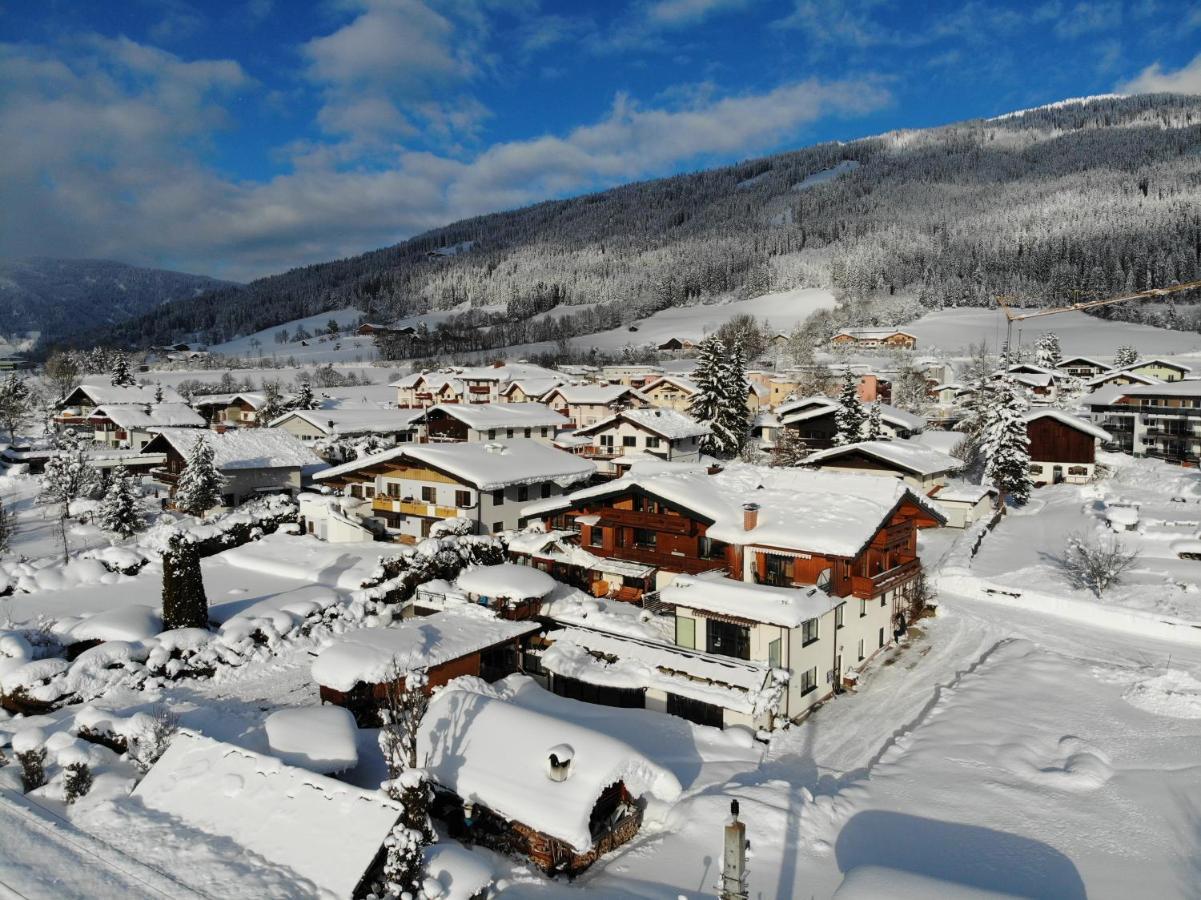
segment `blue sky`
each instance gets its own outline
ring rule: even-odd
[[[645,0],[571,3],[534,0],[332,0],[328,2],[133,0],[111,3],[28,0],[0,5],[0,120],[7,151],[0,155],[0,255],[98,256],[244,279],[382,246],[458,218],[824,141],[987,116],[1068,97],[1108,92],[1201,91],[1201,4],[1144,0],[930,3],[879,0]]]

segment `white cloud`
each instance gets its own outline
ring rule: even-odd
[[[646,7],[646,20],[666,27],[676,27],[694,24],[715,13],[723,12],[746,6],[747,0],[657,0]]]
[[[1121,84],[1115,89],[1123,93],[1155,93],[1164,92],[1190,94],[1201,94],[1201,54],[1197,54],[1188,65],[1174,71],[1165,71],[1158,61],[1144,69],[1137,77]]]

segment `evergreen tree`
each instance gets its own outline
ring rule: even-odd
[[[287,411],[287,407],[284,402],[279,382],[279,380],[263,380],[262,388],[265,399],[257,414],[258,424],[266,426]]]
[[[188,534],[179,529],[168,537],[166,548],[162,553],[162,617],[165,629],[170,630],[180,628],[208,628],[208,604],[204,586],[198,549]]]
[[[1014,383],[1007,378],[994,392],[979,446],[984,459],[984,476],[999,492],[1002,505],[1009,499],[1016,505],[1022,505],[1028,500],[1032,486],[1029,471],[1029,442],[1026,422],[1023,416],[1025,404]]]
[[[834,437],[834,444],[839,446],[860,441],[866,416],[858,397],[857,380],[851,370],[847,368],[844,373],[843,382],[839,398],[839,407],[836,413],[836,433]]]
[[[382,786],[387,794],[402,805],[403,813],[385,841],[385,858],[381,885],[374,895],[383,898],[416,898],[421,896],[424,877],[424,849],[436,840],[429,814],[431,795],[427,775],[419,763],[417,748],[417,732],[428,708],[427,676],[424,670],[402,670],[394,663],[387,674],[382,722],[379,738],[389,778]]]
[[[1123,345],[1118,347],[1115,352],[1114,361],[1115,368],[1121,368],[1135,364],[1139,359],[1139,353],[1135,348],[1129,345]]]
[[[9,548],[13,530],[13,523],[7,509],[4,505],[2,499],[0,499],[0,554],[7,552]]]
[[[32,418],[35,404],[32,394],[24,379],[11,372],[0,384],[0,422],[8,434],[10,442],[16,440],[16,431],[23,427]]]
[[[889,439],[883,431],[881,417],[880,405],[877,400],[870,405],[865,426],[865,439],[871,441],[876,441]]]
[[[772,451],[771,466],[776,467],[794,467],[800,465],[807,456],[812,452],[804,440],[800,437],[797,429],[781,426],[779,430],[777,441]]]
[[[1062,353],[1059,339],[1054,332],[1048,332],[1039,338],[1035,345],[1036,361],[1038,365],[1048,368],[1054,368],[1062,358]]]
[[[721,435],[720,455],[731,459],[739,454],[747,440],[749,425],[748,397],[749,387],[745,369],[746,359],[741,341],[736,339],[722,367],[721,378],[722,393],[718,416],[714,424],[715,433]]]
[[[127,355],[121,352],[116,352],[113,356],[112,365],[110,373],[111,379],[111,384],[115,386],[131,386],[136,385],[136,380],[131,372]]]
[[[696,421],[710,427],[713,431],[702,443],[703,452],[719,455],[723,447],[722,437],[717,434],[717,425],[725,395],[723,381],[724,371],[725,345],[719,340],[712,336],[703,340],[699,346],[698,361],[692,377],[698,388],[690,403],[689,412]]]
[[[161,404],[163,401],[163,391],[161,383],[156,383],[155,387],[154,400],[154,404]]]
[[[318,404],[313,391],[311,382],[307,376],[302,376],[298,384],[298,388],[295,396],[292,401],[291,406],[293,409],[304,410],[312,410],[318,408]]]
[[[176,486],[175,501],[177,508],[189,514],[202,517],[210,509],[217,505],[221,498],[221,490],[224,480],[214,465],[214,456],[212,448],[204,437],[199,437],[192,446],[187,463],[181,472]]]
[[[123,467],[117,467],[99,509],[99,525],[105,530],[119,535],[124,538],[129,538],[142,527],[142,522],[135,483]]]

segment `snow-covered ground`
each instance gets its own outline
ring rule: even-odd
[[[1201,352],[1201,334],[1100,319],[1077,311],[1015,322],[1013,327],[1014,343],[1026,347],[1031,348],[1041,335],[1051,331],[1058,334],[1064,355],[1112,357],[1117,347],[1127,343],[1136,348],[1143,357],[1185,354]],[[917,337],[919,353],[937,348],[948,353],[965,353],[970,345],[986,342],[993,353],[1005,342],[1007,321],[999,309],[973,309],[943,309],[902,326]]]

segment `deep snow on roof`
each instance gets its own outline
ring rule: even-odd
[[[266,402],[266,394],[258,392],[239,392],[235,393],[204,395],[193,398],[192,403],[195,407],[215,406],[227,406],[239,401],[243,401],[256,410],[262,407]]]
[[[615,402],[628,395],[646,400],[645,395],[632,388],[618,384],[575,384],[573,385],[561,385],[548,392],[541,400],[545,403],[555,396],[559,396],[569,405],[599,405]]]
[[[207,424],[204,419],[185,403],[164,402],[147,406],[132,404],[109,404],[96,407],[89,415],[89,418],[106,418],[122,429],[158,427],[203,427]]]
[[[906,498],[941,520],[936,508],[900,480],[848,473],[790,468],[769,468],[737,463],[716,475],[708,475],[703,465],[644,469],[639,465],[621,479],[576,491],[556,504],[553,499],[530,505],[522,511],[526,516],[556,508],[566,508],[579,501],[638,488],[713,521],[706,532],[709,537],[732,544],[766,546],[852,558],[870,540],[900,502]],[[743,505],[750,501],[759,505],[756,528],[744,530]]]
[[[1027,423],[1044,418],[1050,418],[1104,441],[1111,441],[1113,435],[1091,422],[1061,410],[1045,408],[1027,411],[1022,415]]]
[[[503,403],[499,404],[439,404],[431,407],[427,412],[439,411],[462,422],[475,431],[505,428],[548,427],[560,428],[569,424],[569,420],[561,414],[539,403]]]
[[[579,433],[586,434],[598,432],[624,420],[653,432],[669,440],[682,440],[691,437],[700,437],[710,434],[710,428],[681,412],[669,408],[647,407],[646,408],[622,410],[588,427],[579,429]]]
[[[313,678],[319,685],[348,692],[357,683],[375,684],[385,682],[393,666],[398,671],[437,666],[540,629],[537,622],[514,622],[500,619],[484,608],[475,606],[457,607],[428,616],[411,618],[391,627],[357,629],[343,633],[321,652],[312,667]]]
[[[212,432],[198,432],[192,429],[170,428],[154,428],[155,433],[166,439],[185,459],[198,439],[205,439],[212,448],[216,468],[222,471],[246,469],[301,468],[322,464],[322,460],[294,436],[284,431],[258,428],[233,430],[222,433]]]
[[[291,418],[301,419],[329,435],[384,434],[413,429],[416,421],[424,414],[424,410],[412,409],[342,408],[310,410],[295,410],[284,414],[270,423],[270,427],[276,427]]]
[[[187,730],[183,728],[133,792],[148,808],[167,814],[202,833],[225,837],[271,862],[291,868],[299,878],[311,882],[318,892],[339,897],[350,897],[403,809],[379,791],[368,791]]]
[[[456,580],[457,586],[466,593],[493,598],[503,598],[511,600],[519,600],[542,597],[554,590],[558,583],[548,574],[532,567],[510,563],[504,563],[497,565],[471,567],[461,572]]]
[[[696,382],[690,379],[679,375],[669,374],[664,374],[643,385],[642,391],[646,394],[664,382],[675,386],[690,394],[694,394],[699,391],[699,387]]]
[[[597,470],[593,462],[532,440],[516,439],[502,442],[480,442],[407,445],[365,457],[318,472],[313,478],[323,480],[345,475],[370,466],[395,460],[412,460],[448,473],[481,490],[492,490],[515,484],[529,484],[549,481],[568,486],[589,477]]]
[[[660,591],[660,598],[663,603],[790,628],[798,627],[804,622],[821,616],[844,602],[816,587],[786,588],[712,577],[681,575]]]
[[[803,461],[807,464],[818,464],[824,462],[836,462],[841,458],[859,453],[919,475],[933,475],[962,468],[964,461],[913,441],[898,440],[894,441],[863,441],[831,448],[813,453]]]
[[[185,403],[185,399],[169,386],[118,386],[107,383],[84,383],[75,388],[68,397],[78,392],[83,392],[96,406],[114,404],[152,404],[156,402],[156,394],[161,391],[162,402],[177,403]]]
[[[434,780],[460,797],[482,805],[505,818],[569,843],[580,853],[592,847],[589,823],[593,808],[605,789],[619,780],[634,798],[648,796],[667,803],[679,798],[682,786],[674,774],[625,742],[577,722],[512,702],[500,689],[491,689],[479,680],[463,678],[452,682],[433,699],[419,729],[419,752]],[[568,777],[560,782],[549,778],[549,755],[571,758]],[[579,701],[565,701],[558,706],[576,705]]]

